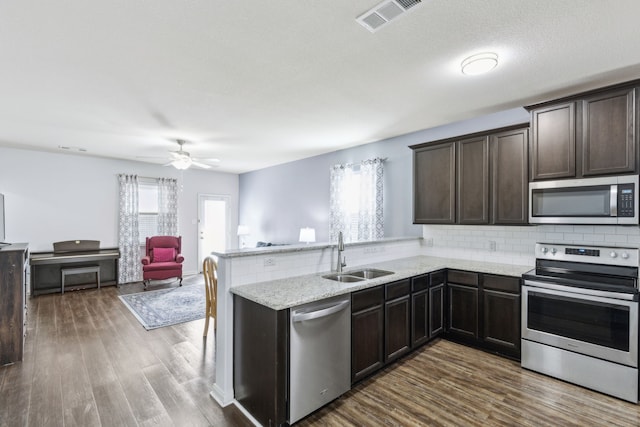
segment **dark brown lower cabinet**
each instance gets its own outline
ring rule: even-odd
[[[444,294],[445,284],[441,283],[434,286],[429,289],[429,305],[430,309],[429,312],[430,316],[429,329],[429,333],[431,338],[435,337],[444,332]]]
[[[394,360],[410,351],[411,347],[411,319],[410,280],[408,279],[385,285],[385,362],[389,362]]]
[[[411,327],[411,343],[414,348],[428,341],[430,337],[429,316],[430,309],[429,298],[429,289],[427,289],[411,294],[412,329]]]
[[[482,341],[486,347],[516,358],[520,358],[520,315],[521,311],[520,302],[520,282],[518,278],[491,275],[485,274],[483,278],[482,307],[483,316]]]
[[[384,365],[384,286],[380,286],[352,293],[352,351],[351,358],[352,382],[356,382],[367,376]]]
[[[517,359],[520,359],[520,279],[516,277],[453,271],[449,271],[449,276],[447,284],[448,294],[448,322],[447,337],[461,342]]]
[[[411,344],[414,349],[434,338],[444,331],[444,298],[445,270],[414,277],[411,280],[412,291],[411,298]]]
[[[477,273],[455,270],[448,270],[447,277],[448,334],[453,337],[465,340],[477,340],[478,336],[479,317],[478,316],[478,292],[479,276]]]
[[[382,367],[386,364],[395,360],[411,350],[411,284],[410,279],[404,280],[352,293],[352,383],[359,381]]]
[[[448,283],[448,321],[449,326],[448,331],[450,335],[462,338],[473,339],[478,339],[478,289],[474,287]]]

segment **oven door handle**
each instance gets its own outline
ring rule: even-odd
[[[567,286],[546,282],[531,280],[525,280],[523,285],[527,286],[547,289],[567,292],[577,294],[622,300],[633,301],[638,301],[638,293],[628,293],[614,292],[591,289]]]

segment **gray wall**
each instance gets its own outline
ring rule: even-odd
[[[30,251],[50,251],[54,241],[82,239],[100,240],[103,247],[118,246],[118,211],[119,199],[117,173],[137,174],[141,176],[176,178],[180,186],[178,201],[178,231],[183,236],[184,274],[198,273],[201,265],[197,255],[199,238],[197,226],[198,212],[198,194],[227,195],[230,201],[229,239],[235,248],[235,232],[237,212],[238,175],[211,171],[198,170],[194,168],[184,171],[152,164],[61,153],[53,153],[0,147],[0,193],[5,194],[6,241],[11,242],[28,242]]]
[[[317,242],[327,242],[329,238],[329,190],[331,166],[340,163],[358,162],[365,159],[376,157],[386,158],[384,168],[384,197],[385,237],[422,236],[422,226],[412,225],[412,152],[407,146],[526,122],[530,116],[522,107],[510,110],[420,131],[380,141],[243,174],[239,178],[239,223],[250,226],[251,234],[246,240],[248,246],[254,246],[256,241],[279,243],[297,243],[299,229],[306,226],[315,228]]]

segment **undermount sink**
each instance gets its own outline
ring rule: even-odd
[[[390,271],[369,268],[365,268],[367,269],[363,269],[346,273],[347,274],[352,276],[361,277],[365,279],[372,279],[393,274],[395,273]]]
[[[322,276],[323,278],[340,282],[357,282],[362,281],[368,279],[372,279],[388,275],[395,274],[390,271],[369,268],[362,269],[348,272],[342,274],[338,273]]]
[[[362,281],[365,279],[364,278],[351,275],[343,274],[332,274],[328,275],[322,276],[323,278],[340,282],[357,282]]]

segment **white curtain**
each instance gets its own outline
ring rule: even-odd
[[[138,219],[139,215],[138,206],[138,177],[135,175],[128,175],[118,174],[119,186],[119,234],[118,238],[120,251],[118,283],[124,284],[125,283],[140,281],[142,277],[142,272],[140,258],[140,249]]]
[[[157,223],[158,235],[177,236],[178,230],[178,187],[176,179],[164,178],[158,178],[158,219]]]
[[[336,242],[338,234],[342,230],[345,242],[362,241],[370,241],[382,238],[384,234],[383,199],[383,159],[375,158],[356,164],[336,165],[331,168],[330,201],[330,218],[331,224],[330,235],[331,241]]]

